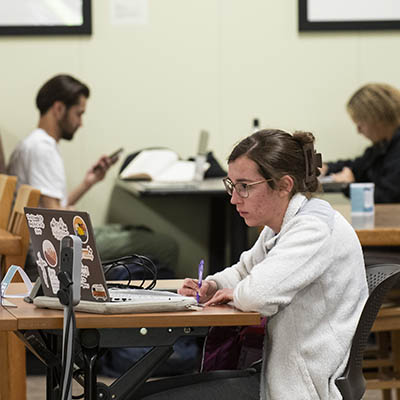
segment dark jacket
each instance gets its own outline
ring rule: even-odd
[[[345,167],[349,167],[352,171],[355,178],[355,182],[371,182],[375,183],[375,203],[396,203],[400,202],[400,126],[396,130],[391,140],[379,142],[367,148],[362,156],[352,160],[340,160],[337,162],[328,162],[328,174],[340,172]]]

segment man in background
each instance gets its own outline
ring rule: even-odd
[[[71,209],[76,203],[93,185],[102,180],[114,160],[106,156],[102,156],[86,173],[80,185],[68,194],[63,161],[58,148],[58,144],[61,139],[72,140],[75,133],[82,124],[82,118],[86,108],[86,103],[90,93],[88,87],[71,76],[67,75],[58,75],[46,82],[40,89],[36,98],[36,105],[40,113],[38,127],[31,132],[17,147],[12,154],[8,168],[8,173],[18,177],[18,184],[28,184],[40,190],[41,194],[40,206],[48,208]]]
[[[11,156],[8,168],[8,174],[18,176],[18,184],[27,184],[41,190],[40,206],[45,208],[72,209],[81,197],[94,185],[103,179],[111,165],[115,163],[118,158],[111,158],[105,155],[101,156],[97,162],[90,167],[77,187],[68,192],[64,164],[58,146],[60,140],[72,140],[76,132],[82,124],[82,119],[90,93],[88,86],[69,75],[57,75],[46,82],[40,89],[36,98],[36,105],[40,114],[38,126],[17,146]],[[133,226],[126,227],[118,224],[101,226],[95,229],[96,240],[100,256],[103,260],[135,254],[146,255],[158,264],[167,269],[173,269],[177,263],[178,247],[175,240],[165,235],[153,233],[149,229],[137,228]],[[37,277],[37,269],[34,261],[29,256],[26,269],[31,278]]]

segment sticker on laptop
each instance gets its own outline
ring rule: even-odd
[[[46,287],[49,287],[49,285],[47,273],[47,264],[45,260],[42,257],[40,252],[37,252],[37,256],[36,263],[40,269],[42,273],[44,283]]]
[[[70,234],[67,226],[63,219],[60,217],[58,221],[54,218],[51,219],[50,223],[50,227],[53,235],[56,239],[60,241],[66,236]]]
[[[76,235],[81,239],[82,243],[87,243],[88,239],[88,230],[86,224],[83,219],[79,216],[75,216],[73,219],[73,228]]]
[[[81,264],[81,285],[80,285],[82,289],[90,289],[90,286],[87,280],[90,275],[89,269],[87,265]]]
[[[93,284],[91,289],[92,295],[96,300],[102,299],[100,300],[106,301],[107,299],[107,294],[105,289],[103,285],[101,284]]]
[[[45,260],[46,260],[49,265],[50,266],[54,268],[57,264],[58,259],[56,250],[54,246],[50,240],[45,239],[42,244],[42,248]]]
[[[94,256],[92,248],[89,246],[85,247],[87,248],[82,248],[82,259],[84,259],[92,261],[94,260]]]
[[[57,294],[60,288],[60,283],[55,270],[50,268],[48,268],[48,272],[51,288],[54,294]]]
[[[26,216],[28,224],[29,227],[33,229],[36,235],[42,235],[43,231],[45,227],[44,223],[44,219],[43,215],[39,214],[31,214],[27,213]]]

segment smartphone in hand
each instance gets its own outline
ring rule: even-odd
[[[119,156],[122,152],[124,150],[123,148],[119,148],[119,149],[107,156],[110,158],[111,162],[111,164],[113,164],[117,161]],[[98,169],[102,168],[98,165],[96,165],[93,170],[95,173]]]
[[[122,147],[120,148],[114,152],[109,155],[108,157],[111,159],[112,163],[115,163],[118,159],[118,158],[123,151],[124,150]]]

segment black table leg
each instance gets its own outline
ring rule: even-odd
[[[210,258],[210,268],[209,273],[212,274],[222,270],[227,266],[237,263],[242,252],[248,249],[248,228],[243,219],[237,212],[234,206],[229,203],[229,198],[224,196],[211,197],[210,224],[210,242],[209,246]],[[226,258],[226,251],[229,239],[229,259]],[[227,214],[229,218],[229,224],[227,220]]]
[[[99,351],[99,347],[100,335],[97,329],[87,329],[80,332],[80,339],[85,368],[84,391],[84,396],[85,400],[97,400],[97,376],[96,365],[98,357]]]
[[[59,398],[59,375],[57,378],[57,368],[53,365],[47,365],[46,392],[46,399],[51,400],[55,400]],[[50,349],[55,355],[59,351],[58,346],[59,336],[55,334],[48,334],[48,344]]]
[[[210,224],[209,247],[209,255],[210,263],[209,274],[213,274],[221,270],[226,267],[225,252],[226,246],[226,231],[227,227],[226,214],[226,206],[228,204],[228,199],[224,196],[211,196],[210,213]]]
[[[248,228],[243,219],[236,210],[233,206],[229,205],[230,223],[230,232],[229,236],[230,240],[230,261],[231,265],[237,263],[239,259],[242,252],[248,249]]]

